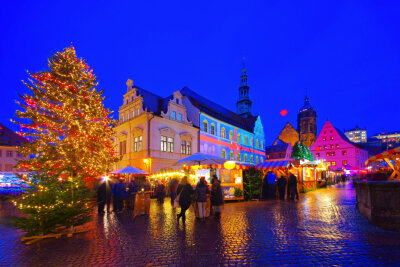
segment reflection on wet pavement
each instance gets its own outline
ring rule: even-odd
[[[0,265],[27,265],[31,266],[42,265],[128,265],[132,266],[161,265],[253,265],[275,265],[282,264],[305,265],[400,265],[400,233],[386,231],[371,225],[355,208],[355,193],[351,183],[303,194],[298,202],[273,200],[262,202],[252,202],[230,203],[226,205],[220,222],[210,219],[205,222],[196,221],[192,210],[188,210],[186,225],[176,222],[176,212],[167,201],[162,205],[154,201],[151,204],[151,215],[132,218],[132,213],[96,215],[91,225],[94,230],[69,238],[46,240],[27,247],[19,241],[20,235],[17,230],[4,225],[0,225]],[[15,211],[6,203],[2,202],[0,214],[1,218]]]

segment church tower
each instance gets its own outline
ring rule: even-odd
[[[251,116],[251,108],[252,102],[249,98],[249,87],[247,84],[247,73],[243,60],[243,66],[241,78],[241,85],[239,88],[239,99],[237,102],[237,113],[243,117],[246,118],[250,116]]]
[[[306,95],[305,100],[303,107],[300,110],[297,117],[298,127],[297,131],[298,129],[299,136],[300,141],[309,147],[316,141],[317,135],[317,129],[316,122],[317,116],[316,112],[309,102],[309,99]]]

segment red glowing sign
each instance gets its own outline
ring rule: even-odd
[[[282,117],[287,115],[288,111],[287,109],[284,109],[280,111],[280,114]]]

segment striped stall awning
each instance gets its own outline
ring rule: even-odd
[[[393,156],[393,154],[400,153],[400,147],[396,147],[396,148],[389,150],[377,155],[370,158],[365,162],[365,166],[369,165],[369,163],[376,161],[384,160],[384,158],[387,158]]]
[[[289,167],[290,163],[287,159],[286,161],[266,161],[257,165],[256,166],[257,169],[280,169]]]

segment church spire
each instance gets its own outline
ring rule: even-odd
[[[237,102],[237,113],[243,117],[247,117],[251,115],[251,106],[252,102],[249,98],[249,87],[247,83],[247,71],[245,67],[245,62],[243,57],[243,67],[241,73],[241,84],[239,88],[239,99]]]
[[[245,58],[243,58],[243,67],[241,73],[242,71],[241,80],[241,86],[247,86],[247,71],[245,67]]]

